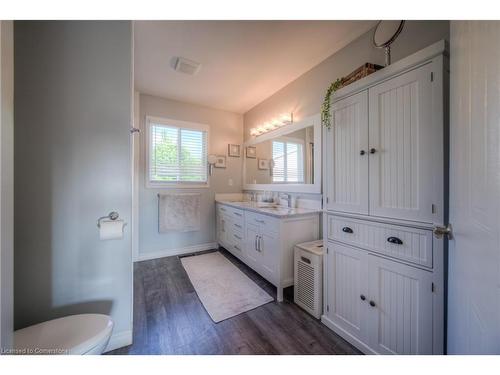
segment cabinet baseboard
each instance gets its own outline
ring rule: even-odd
[[[322,323],[337,334],[354,346],[359,350],[365,354],[379,354],[374,351],[364,343],[359,340],[338,326],[326,316],[322,314],[321,321]]]

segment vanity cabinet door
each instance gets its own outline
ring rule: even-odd
[[[432,272],[413,267],[372,255],[367,255],[369,266],[369,282],[371,290],[369,294],[370,301],[368,305],[369,312],[370,340],[370,345],[378,354],[433,354],[433,318],[432,302],[433,298],[432,285]]]
[[[327,199],[326,206],[328,210],[332,210],[362,214],[368,214],[368,162],[369,158],[368,141],[368,95],[366,90],[332,104],[332,128],[325,132],[326,140],[326,180]]]
[[[251,223],[247,223],[245,226],[245,253],[244,255],[247,263],[252,269],[258,267],[259,261],[258,241],[259,235],[259,226],[255,224]]]
[[[437,83],[432,81],[432,65],[428,64],[391,79],[369,89],[370,114],[369,119],[369,140],[370,144],[369,163],[370,198],[370,215],[432,223],[438,219],[437,209],[440,208],[443,176],[443,125],[435,120],[433,101],[433,88]]]
[[[267,230],[262,226],[261,229],[258,241],[258,247],[261,266],[261,270],[265,275],[266,278],[274,283],[278,283],[278,262],[280,258],[280,245],[279,238],[278,234]]]
[[[217,214],[217,224],[216,222],[217,228],[217,240],[220,245],[225,246],[227,243],[226,237],[227,223],[225,216],[220,214]]]

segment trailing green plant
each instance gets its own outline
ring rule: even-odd
[[[329,129],[331,128],[331,116],[330,109],[331,97],[333,93],[342,87],[342,79],[337,79],[336,81],[332,82],[327,90],[322,106],[321,113],[321,119],[322,125]]]

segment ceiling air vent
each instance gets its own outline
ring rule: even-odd
[[[178,57],[176,62],[175,65],[175,70],[182,73],[190,75],[194,75],[199,71],[201,64],[197,62],[196,62],[182,57]]]

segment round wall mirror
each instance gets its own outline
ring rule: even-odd
[[[378,48],[385,48],[385,66],[390,65],[391,61],[390,50],[390,46],[396,39],[399,35],[403,29],[405,21],[401,20],[382,20],[384,21],[379,21],[375,29],[373,37],[373,44]]]

